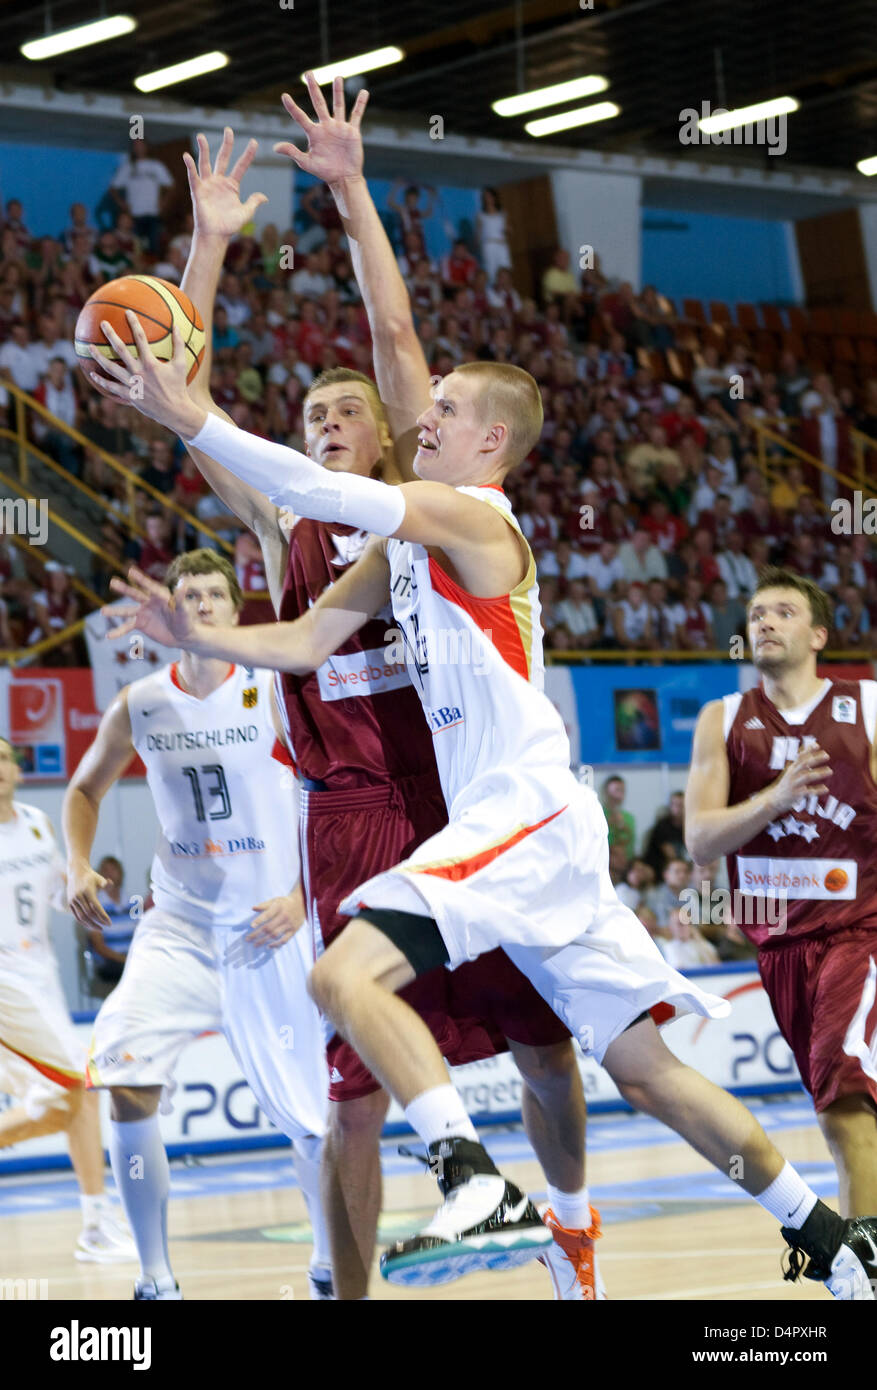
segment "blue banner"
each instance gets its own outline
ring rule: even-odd
[[[697,718],[704,704],[739,689],[740,664],[687,663],[661,666],[577,666],[569,668],[577,707],[580,761],[588,764],[665,762],[684,765],[690,762],[692,737]]]

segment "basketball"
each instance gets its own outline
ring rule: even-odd
[[[137,274],[125,276],[108,282],[92,294],[81,310],[75,327],[74,344],[83,371],[95,370],[97,366],[89,351],[91,345],[96,345],[102,355],[111,360],[118,360],[103,334],[100,323],[107,320],[136,357],[137,353],[125,313],[129,308],[136,313],[147,337],[154,356],[163,362],[174,356],[172,331],[175,321],[180,330],[191,365],[187,375],[187,382],[191,382],[198,370],[203,357],[205,337],[202,319],[190,299],[177,286],[157,277]]]
[[[846,871],[838,867],[834,867],[825,875],[824,884],[826,889],[833,893],[841,892],[847,886],[848,878]]]

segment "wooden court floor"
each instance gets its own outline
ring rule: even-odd
[[[794,1285],[782,1281],[779,1261],[784,1247],[774,1220],[754,1203],[715,1198],[688,1200],[711,1172],[709,1165],[680,1141],[604,1149],[589,1156],[589,1181],[604,1216],[604,1235],[598,1247],[601,1268],[611,1300],[833,1301],[823,1287],[804,1281]],[[306,1273],[311,1248],[306,1238],[304,1201],[296,1187],[248,1185],[245,1191],[172,1198],[169,1210],[172,1264],[186,1299],[200,1300],[308,1300]],[[72,1253],[79,1227],[78,1210],[66,1208],[0,1216],[0,1278],[48,1279],[49,1299],[130,1299],[136,1266],[77,1264]],[[535,1262],[511,1273],[476,1275],[435,1290],[400,1290],[382,1281],[375,1269],[370,1291],[374,1299],[535,1300],[552,1298],[548,1274]],[[411,1171],[385,1178],[383,1224],[386,1238],[417,1227],[437,1205],[432,1182],[411,1164]],[[774,1139],[792,1163],[826,1165],[830,1159],[815,1122],[778,1130]],[[508,1176],[536,1194],[545,1190],[540,1168],[531,1160],[501,1163]],[[636,1203],[614,1196],[601,1201],[598,1189],[657,1183],[658,1200]],[[16,1179],[0,1179],[0,1199]],[[606,1120],[591,1120],[592,1134]],[[667,1182],[675,1194],[667,1198]]]

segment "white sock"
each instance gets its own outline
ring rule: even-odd
[[[160,1133],[158,1112],[147,1118],[132,1122],[110,1121],[109,1151],[116,1186],[137,1246],[142,1278],[155,1279],[157,1283],[172,1287],[174,1282],[167,1245],[167,1212],[169,1189],[169,1164]]]
[[[313,1251],[310,1262],[311,1271],[318,1268],[331,1271],[332,1266],[328,1231],[320,1193],[320,1160],[322,1141],[316,1136],[297,1136],[292,1141],[294,1169],[307,1209],[313,1235]]]
[[[477,1134],[458,1093],[451,1083],[435,1087],[420,1094],[405,1108],[405,1117],[427,1146],[443,1138],[458,1137],[479,1143]]]
[[[561,1226],[569,1230],[587,1230],[592,1224],[590,1210],[589,1194],[587,1184],[575,1193],[566,1193],[548,1184],[547,1189],[548,1200],[555,1217]]]
[[[85,1228],[93,1229],[101,1225],[101,1216],[106,1212],[108,1204],[106,1193],[102,1192],[97,1194],[80,1193],[80,1201],[83,1224]]]
[[[784,1226],[794,1229],[800,1229],[818,1201],[817,1195],[803,1180],[790,1163],[786,1162],[780,1173],[767,1188],[757,1195],[756,1200]]]

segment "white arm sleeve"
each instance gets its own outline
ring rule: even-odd
[[[391,536],[398,530],[405,516],[405,501],[398,488],[370,478],[326,470],[298,451],[251,434],[212,414],[208,414],[207,421],[194,438],[185,441],[228,469],[238,478],[266,496],[279,507],[290,507],[296,514],[317,520],[344,523],[383,537]]]

